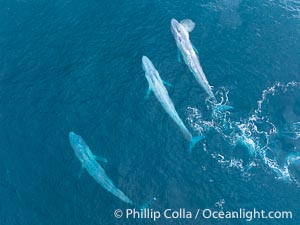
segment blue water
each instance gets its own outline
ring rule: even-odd
[[[68,1],[2,0],[0,11],[0,225],[69,224],[154,224],[151,220],[116,219],[113,215],[115,209],[125,209],[129,206],[107,192],[85,172],[79,177],[81,169],[68,140],[68,132],[73,131],[81,135],[94,153],[107,158],[109,163],[103,166],[115,184],[137,204],[142,204],[154,197],[158,198],[150,207],[160,210],[167,208],[184,208],[192,210],[203,208],[234,210],[241,208],[266,210],[289,210],[293,212],[293,220],[254,220],[251,224],[299,224],[300,196],[300,166],[296,164],[285,168],[286,158],[291,153],[300,153],[299,123],[300,119],[300,73],[300,5],[298,0],[262,0],[164,1],[154,0]],[[233,111],[212,119],[209,100],[184,63],[178,63],[176,45],[170,30],[170,18],[182,19],[191,18],[197,25],[189,37],[198,50],[201,63],[208,79],[220,101],[222,96],[228,97],[225,103],[234,107]],[[147,55],[153,62],[163,79],[171,83],[175,87],[168,90],[178,112],[193,135],[204,133],[206,140],[196,145],[191,154],[187,152],[188,144],[175,123],[171,120],[153,95],[146,99],[147,83],[141,65],[141,55]],[[198,221],[184,220],[159,220],[155,224],[249,224],[244,220],[221,220],[211,219]],[[236,134],[244,133],[257,146],[254,152],[237,143]]]

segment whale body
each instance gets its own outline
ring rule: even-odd
[[[176,43],[177,46],[185,62],[190,70],[193,74],[199,84],[206,92],[212,99],[215,99],[211,86],[210,86],[201,66],[198,57],[196,53],[197,51],[192,44],[189,38],[189,34],[193,29],[195,25],[192,21],[188,19],[184,20],[179,23],[176,19],[172,19],[171,22],[171,30],[175,39]]]
[[[197,136],[193,137],[182,121],[178,114],[170,97],[169,96],[168,92],[164,85],[165,82],[161,79],[159,74],[153,64],[148,57],[144,56],[142,58],[142,65],[143,69],[145,72],[145,76],[148,82],[149,86],[148,92],[153,91],[154,94],[164,109],[179,127],[183,134],[186,139],[190,142],[191,142],[190,149],[199,141],[204,138],[201,136]]]
[[[82,138],[82,137],[78,135],[73,132],[69,132],[69,140],[72,147],[75,153],[75,154],[81,163],[83,168],[87,170],[87,171],[94,179],[97,183],[98,183],[105,189],[121,200],[127,203],[132,204],[132,201],[120,190],[116,187],[112,181],[107,175],[105,171],[98,162],[97,156],[93,155],[93,154],[88,146]]]

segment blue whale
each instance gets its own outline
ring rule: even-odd
[[[154,94],[161,104],[162,106],[165,110],[178,126],[182,132],[185,138],[190,142],[190,146],[189,151],[193,148],[195,144],[204,138],[203,136],[195,136],[194,138],[186,127],[183,122],[179,116],[171,99],[169,96],[168,92],[164,85],[164,84],[168,84],[160,78],[160,76],[158,72],[148,57],[144,56],[142,58],[142,66],[145,72],[145,76],[148,82],[149,86],[148,92],[153,91]]]
[[[184,20],[179,23],[176,19],[172,19],[171,22],[171,30],[175,39],[176,43],[177,46],[185,62],[199,84],[206,92],[211,98],[215,100],[215,97],[212,91],[212,89],[208,82],[206,77],[200,64],[199,59],[197,55],[197,51],[193,45],[192,44],[189,38],[189,32],[190,32],[194,29],[195,25],[192,21],[188,19]],[[180,59],[180,54],[179,57]]]
[[[116,187],[110,178],[109,178],[104,170],[98,162],[98,158],[94,155],[93,154],[88,146],[82,138],[82,137],[78,135],[73,132],[69,132],[69,140],[72,147],[75,153],[75,154],[81,163],[83,168],[86,169],[89,174],[93,177],[95,181],[101,185],[102,187],[115,196],[121,200],[127,203],[132,204],[132,200],[131,200],[120,190]]]

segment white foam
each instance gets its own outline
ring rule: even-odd
[[[300,90],[300,83],[298,82],[292,81],[285,84],[278,82],[262,91],[261,97],[257,102],[257,107],[249,117],[236,122],[237,121],[231,121],[229,112],[214,114],[210,120],[205,120],[202,115],[200,110],[195,107],[188,107],[188,117],[187,119],[191,127],[196,131],[203,133],[213,129],[217,131],[222,137],[226,141],[231,145],[235,146],[242,142],[248,149],[250,153],[254,151],[252,163],[251,161],[246,167],[242,159],[234,158],[228,158],[218,153],[211,154],[212,157],[217,160],[218,163],[228,168],[237,168],[244,174],[246,170],[245,166],[248,170],[257,165],[259,162],[266,166],[274,172],[274,177],[278,179],[299,182],[290,174],[289,165],[291,164],[292,158],[287,158],[285,163],[281,164],[277,161],[276,154],[281,149],[277,149],[272,140],[278,136],[281,132],[277,126],[273,123],[269,112],[266,111],[271,100],[275,96],[280,96],[294,90]],[[209,110],[213,112],[213,108],[217,105],[228,104],[229,102],[228,96],[229,92],[226,88],[220,88],[216,93],[216,97],[220,100],[219,103],[215,103],[207,99],[206,103]],[[290,134],[293,139],[297,140],[300,136],[300,122],[295,122],[285,130],[286,134]]]

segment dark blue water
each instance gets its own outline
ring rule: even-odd
[[[254,220],[251,224],[298,224],[300,219],[300,171],[299,164],[286,165],[288,155],[300,153],[300,108],[300,76],[300,6],[298,1],[265,0],[261,1],[223,0],[205,1],[113,0],[109,1],[79,0],[68,1],[1,0],[0,12],[0,224],[10,225],[31,224],[195,224],[247,224],[246,220],[160,220],[155,223],[150,220],[116,219],[113,215],[115,209],[125,209],[130,207],[107,192],[86,173],[80,175],[80,164],[69,144],[68,133],[74,131],[82,136],[95,154],[99,154],[107,158],[109,163],[103,167],[116,185],[138,205],[157,197],[151,207],[158,210],[183,208],[194,210],[201,208],[236,210],[240,208],[266,210],[289,210],[293,212],[293,219],[283,220]],[[170,31],[170,18],[182,19],[191,18],[197,25],[189,37],[198,50],[201,63],[208,79],[220,101],[222,94],[228,97],[227,103],[235,108],[230,114],[226,113],[218,119],[211,119],[211,110],[205,93],[197,83],[185,64],[177,62],[177,51],[174,39]],[[194,135],[202,132],[207,138],[196,146],[191,154],[187,152],[188,144],[176,125],[167,115],[155,97],[145,98],[147,83],[141,65],[141,55],[147,55],[153,62],[163,79],[173,84],[174,88],[168,90],[179,114]],[[244,135],[255,143],[255,153],[251,156],[248,148],[238,143],[236,134],[240,135]]]

